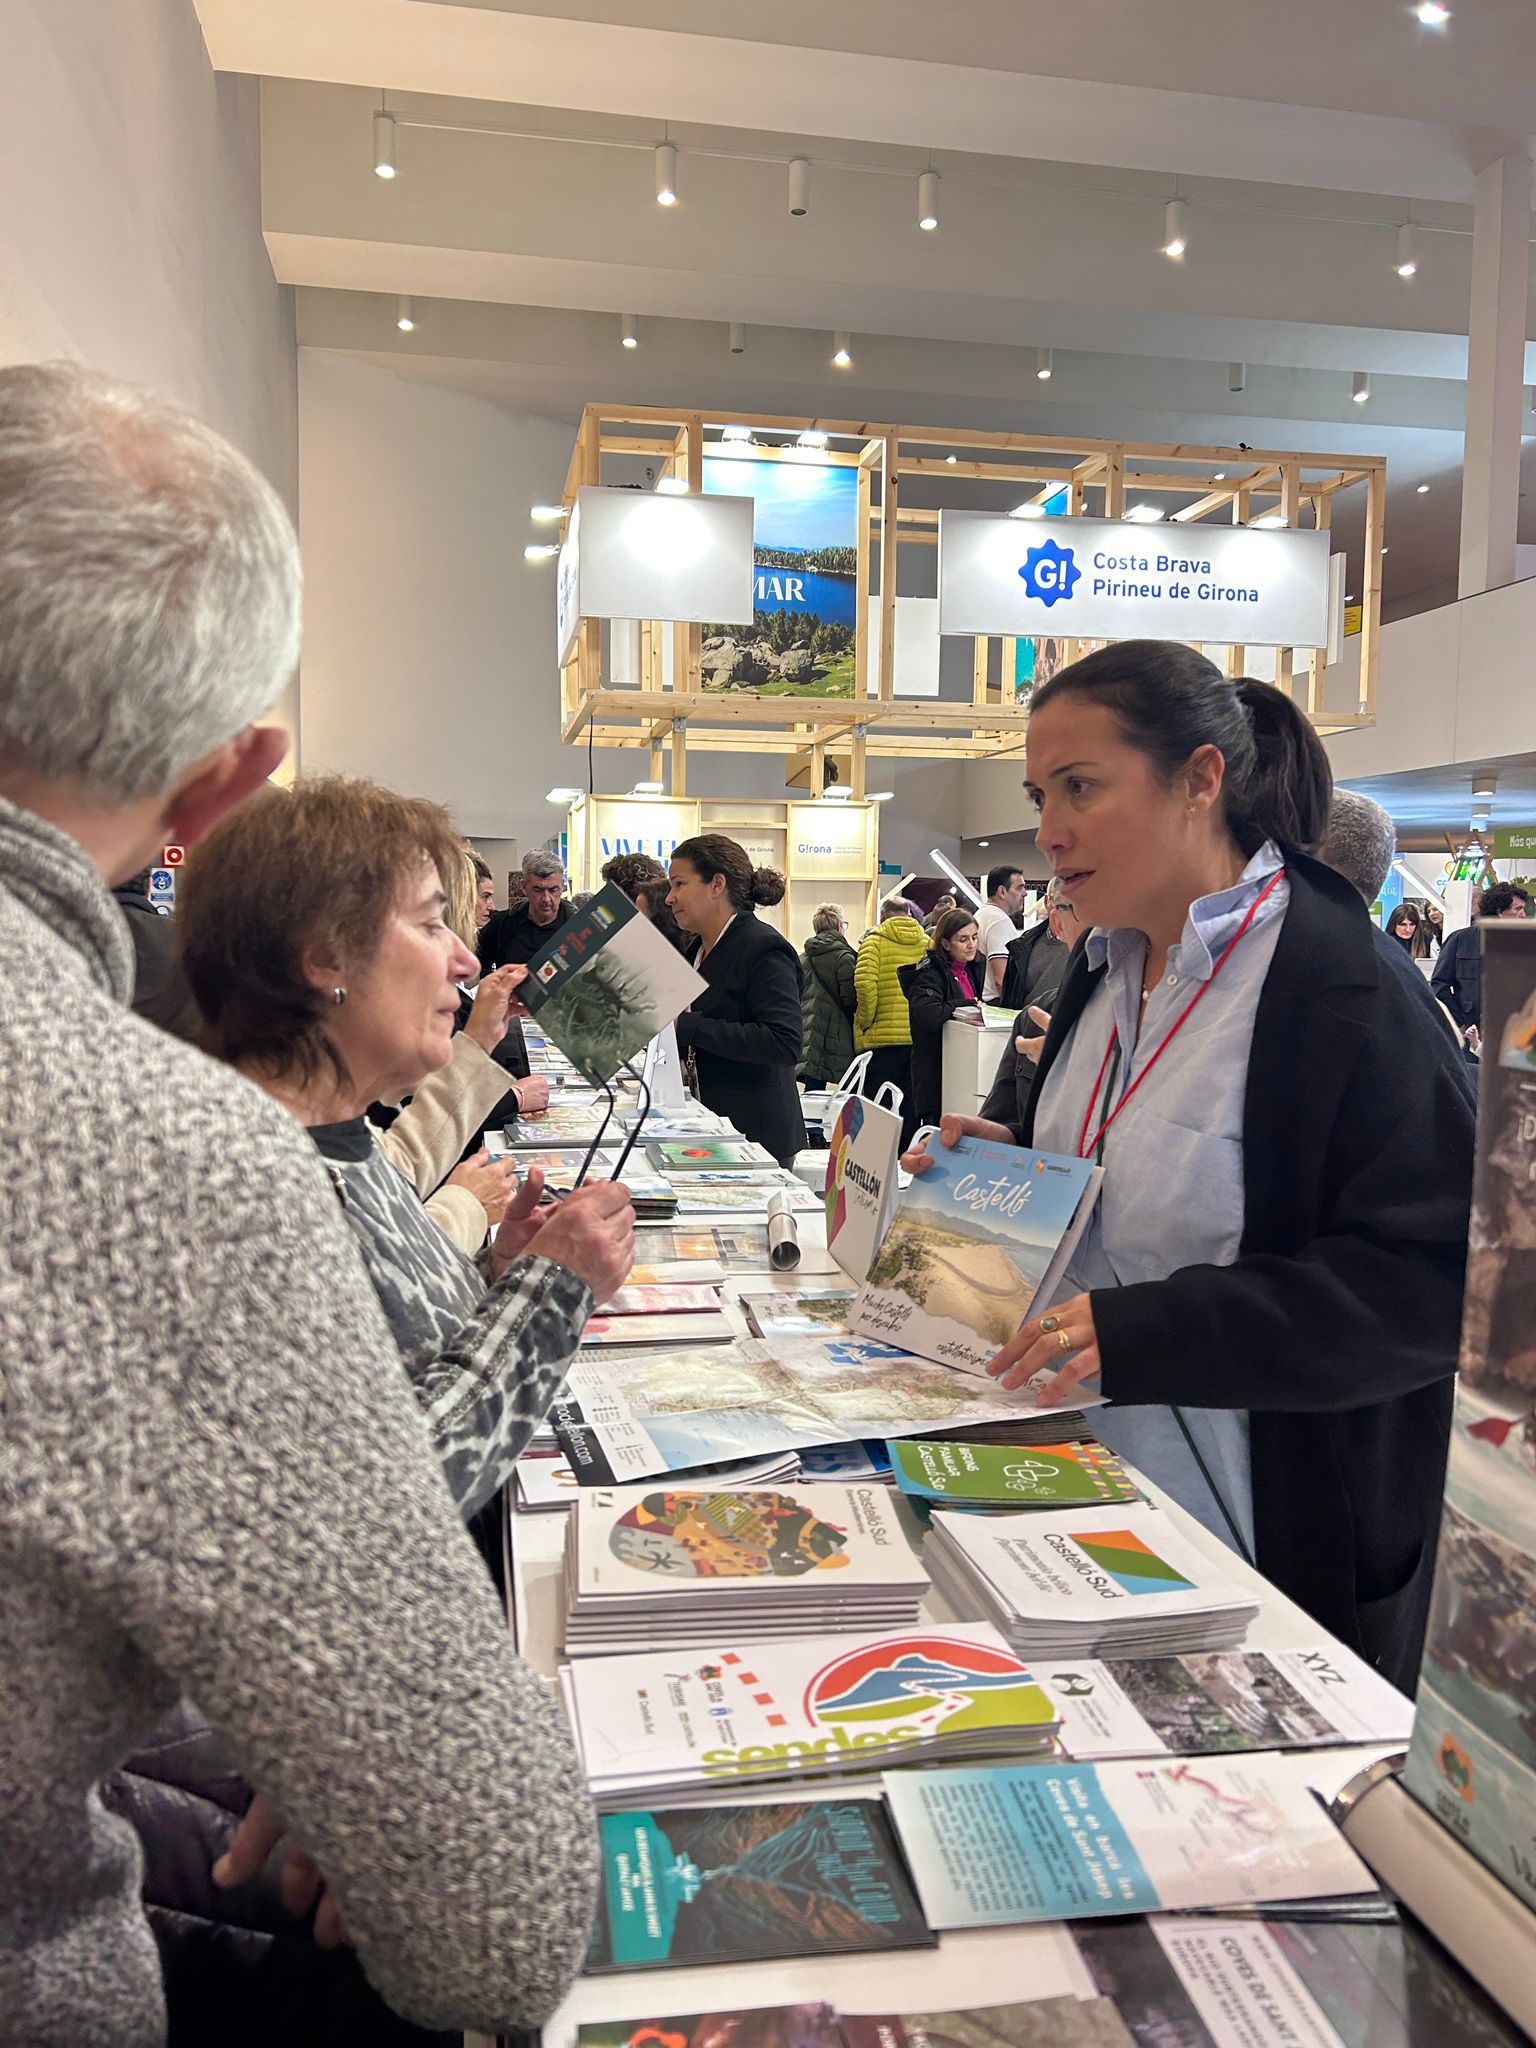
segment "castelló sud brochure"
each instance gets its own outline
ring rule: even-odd
[[[1098,1443],[1004,1446],[916,1438],[890,1445],[896,1485],[917,1499],[961,1507],[1051,1507],[1142,1500],[1144,1496],[1109,1449]]]
[[[849,1321],[853,1332],[977,1375],[1015,1334],[1035,1306],[1051,1300],[1092,1209],[1102,1171],[1088,1161],[1029,1151],[976,1138],[961,1138],[953,1148],[931,1145],[933,1163],[899,1196],[892,1221],[882,1238]]]
[[[882,1801],[862,1799],[609,1814],[599,1820],[601,1894],[588,1971],[704,1964],[870,1950],[934,1946]]]
[[[601,1809],[670,1797],[676,1801],[719,1798],[721,1785],[797,1779],[840,1779],[902,1763],[1012,1760],[1049,1752],[1057,1716],[1030,1671],[987,1624],[969,1623],[865,1635],[805,1637],[775,1642],[733,1643],[723,1634],[703,1651],[605,1658],[562,1668],[561,1687],[594,1798]]]
[[[899,1770],[886,1774],[886,1793],[929,1921],[940,1930],[1119,1914],[1176,1911],[1372,1894],[1378,1887],[1288,1759],[1261,1752],[1246,1758],[1200,1757],[1093,1765],[1057,1763],[935,1771]]]

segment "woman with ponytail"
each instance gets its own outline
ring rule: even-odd
[[[1427,1605],[1455,1375],[1470,1194],[1473,1111],[1454,1045],[1379,959],[1364,904],[1350,883],[1309,856],[1326,822],[1332,781],[1322,744],[1290,698],[1265,683],[1227,681],[1206,658],[1180,644],[1127,641],[1090,655],[1049,680],[1032,698],[1025,788],[1040,812],[1037,841],[1086,931],[1063,977],[1021,1129],[944,1118],[942,1141],[970,1130],[1100,1162],[1106,1177],[1058,1302],[1029,1321],[989,1368],[1009,1388],[1047,1369],[1051,1399],[1095,1379],[1112,1404],[1095,1417],[1103,1436],[1308,1611],[1405,1689],[1413,1688]]]
[[[669,903],[679,925],[700,941],[692,961],[710,986],[676,1021],[679,1048],[693,1059],[700,1099],[786,1165],[805,1144],[805,1126],[794,1072],[803,1048],[801,969],[795,947],[754,915],[755,906],[777,904],[785,894],[784,878],[772,869],[754,868],[744,848],[724,835],[708,832],[678,844],[671,859]]]

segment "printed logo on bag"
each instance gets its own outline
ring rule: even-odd
[[[1039,546],[1029,549],[1018,573],[1030,597],[1038,600],[1049,609],[1059,602],[1070,598],[1082,573],[1076,564],[1074,551],[1051,538]]]

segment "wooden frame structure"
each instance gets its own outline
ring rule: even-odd
[[[971,759],[1020,752],[1028,715],[1013,683],[1016,641],[976,638],[970,702],[894,696],[896,565],[898,547],[937,544],[939,510],[905,503],[903,486],[922,478],[929,496],[952,484],[960,510],[966,481],[1006,482],[1040,505],[1065,492],[1067,514],[1122,518],[1128,488],[1182,496],[1170,521],[1331,527],[1337,495],[1358,487],[1366,492],[1358,704],[1348,712],[1324,707],[1324,650],[1278,649],[1274,675],[1324,733],[1375,723],[1386,458],[1118,441],[892,425],[867,421],[736,414],[731,422],[763,437],[751,454],[771,459],[809,430],[829,437],[815,459],[858,469],[855,672],[852,697],[770,696],[702,688],[702,627],[642,621],[638,689],[603,686],[601,622],[582,621],[561,672],[561,729],[565,743],[650,751],[652,780],[660,781],[670,752],[672,796],[686,795],[687,750],[776,753],[799,759],[817,792],[829,752],[847,757],[851,795],[863,799],[870,758]],[[700,411],[594,404],[585,407],[563,494],[568,510],[582,485],[601,484],[604,455],[649,457],[693,492],[701,491],[706,436],[721,431]],[[871,597],[880,603],[879,659],[873,674],[867,621]],[[1237,645],[1220,651],[1228,674],[1243,674],[1247,650]]]

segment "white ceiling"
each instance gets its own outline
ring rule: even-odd
[[[278,277],[299,287],[300,337],[519,408],[572,419],[587,398],[1176,441],[1245,443],[1389,457],[1388,611],[1444,595],[1454,576],[1473,180],[1482,163],[1536,135],[1536,9],[1529,0],[1460,0],[1446,33],[1422,29],[1402,0],[1160,0],[1049,9],[1015,0],[775,0],[771,6],[678,0],[197,0],[214,64],[263,74],[264,221]],[[371,176],[371,114],[383,95],[397,117],[397,179]],[[1189,204],[1190,253],[1177,265],[1160,254],[1163,203],[1177,189]],[[679,149],[679,205],[654,205],[651,150],[664,131]],[[939,232],[916,229],[916,175],[930,161],[942,174]],[[812,211],[795,221],[785,211],[786,159],[812,158]],[[1407,284],[1394,274],[1396,225],[1410,212],[1419,226],[1420,274]],[[853,331],[855,369],[831,368],[831,329]],[[619,350],[617,314],[641,315],[641,348]],[[395,331],[394,295],[416,297],[417,332]],[[1350,372],[1372,373],[1370,404],[1350,404]],[[1033,379],[1036,347],[1057,350],[1051,383]],[[726,353],[730,320],[749,324],[746,355]],[[1248,363],[1246,391],[1228,392],[1230,360]]]

